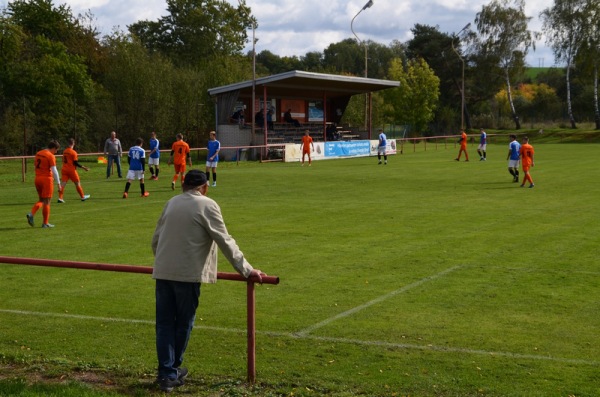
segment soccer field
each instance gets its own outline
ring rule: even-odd
[[[596,396],[600,394],[600,258],[600,188],[598,181],[599,144],[536,144],[536,164],[531,172],[536,188],[519,188],[507,170],[507,143],[488,145],[488,161],[479,161],[474,145],[469,145],[470,162],[454,162],[458,148],[407,146],[402,155],[390,156],[388,165],[378,165],[375,157],[313,162],[311,167],[290,163],[220,163],[217,188],[209,187],[209,195],[220,204],[227,226],[252,265],[281,279],[280,285],[257,286],[257,377],[260,389],[245,388],[247,394],[219,394],[220,385],[245,381],[245,284],[225,281],[203,286],[196,324],[184,363],[190,370],[189,382],[177,393],[186,395],[337,396]],[[154,283],[148,275],[21,266],[0,264],[0,379],[10,379],[13,365],[53,377],[84,371],[118,373],[130,380],[126,389],[149,394],[155,371],[154,329]],[[128,199],[121,199],[125,180],[106,179],[104,165],[89,163],[93,170],[79,173],[88,201],[81,203],[71,182],[67,185],[64,204],[52,203],[51,221],[55,229],[41,229],[41,212],[37,215],[35,229],[28,226],[25,215],[37,199],[31,174],[21,183],[20,163],[0,160],[0,255],[152,266],[151,237],[165,201],[177,193],[169,188],[173,170],[163,161],[159,181],[146,181],[149,198],[139,198],[139,185],[133,182]],[[234,270],[220,255],[219,272]]]

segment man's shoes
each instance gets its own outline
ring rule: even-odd
[[[164,378],[158,379],[159,388],[163,391],[168,393],[174,390],[175,387],[178,387],[183,385],[188,374],[188,369],[184,367],[180,367],[182,368],[177,368],[177,379]]]
[[[122,197],[124,198],[122,199],[126,199],[128,197],[128,193],[126,192],[124,192]]]
[[[145,192],[140,196],[143,197],[148,197],[149,196],[149,192]]]
[[[28,224],[33,227],[34,225],[34,216],[30,213],[29,212],[26,216],[27,218]]]
[[[461,161],[457,158],[455,158],[455,161]]]
[[[175,182],[172,182],[171,185],[171,189],[174,190],[175,190]]]
[[[54,228],[54,225],[52,224],[47,223],[49,224],[42,224],[42,226],[40,227],[45,228]]]
[[[84,195],[81,199],[81,201],[85,201],[90,198],[90,195]]]
[[[383,163],[380,161],[379,160],[378,165],[381,165]]]
[[[169,393],[173,391],[175,387],[181,386],[182,382],[178,379],[161,378],[158,381],[159,386],[160,390],[164,392]]]
[[[528,187],[530,188],[534,188],[534,186],[536,185],[532,184]]]
[[[181,368],[177,368],[178,374],[178,375],[177,379],[182,383],[180,384],[184,384],[184,381],[188,374],[188,369],[184,367],[179,367]]]
[[[215,187],[217,186],[216,182],[213,182],[212,186]]]
[[[58,198],[57,202],[60,203],[65,203],[64,199]]]
[[[384,163],[384,165],[387,165],[387,159]]]

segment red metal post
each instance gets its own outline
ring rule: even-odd
[[[254,282],[248,280],[247,285],[247,379],[249,383],[255,383],[256,379],[256,342],[255,335],[256,331],[255,316],[255,293]]]

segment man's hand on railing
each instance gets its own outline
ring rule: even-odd
[[[250,274],[248,278],[253,280],[254,281],[259,283],[262,284],[262,276],[266,276],[266,274],[261,271],[257,269],[253,269]]]

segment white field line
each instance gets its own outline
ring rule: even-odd
[[[327,337],[322,337],[307,335],[298,335],[297,333],[264,331],[256,331],[257,334],[274,337],[337,343],[364,346],[372,346],[399,349],[429,351],[443,353],[459,353],[484,356],[508,358],[524,360],[537,360],[579,365],[600,366],[600,361],[580,359],[573,359],[549,356],[484,350],[442,346],[409,344],[378,341],[367,341],[355,339]],[[105,322],[114,322],[132,324],[141,324],[154,326],[155,322],[151,320],[127,319],[103,317],[58,313],[38,312],[18,310],[0,309],[0,313],[2,313],[25,316],[34,316],[77,319],[78,320],[87,320]],[[235,333],[243,335],[247,334],[247,329],[241,329],[195,325],[193,329],[200,329],[223,332]]]
[[[429,281],[431,281],[444,276],[460,268],[460,266],[455,266],[434,275],[426,277],[420,280],[384,295],[383,295],[364,304],[353,308],[304,329],[296,333],[296,336],[303,337],[320,328],[326,326],[335,321],[342,318],[347,317],[356,313],[373,305],[384,301],[399,294],[403,293],[419,286]]]

